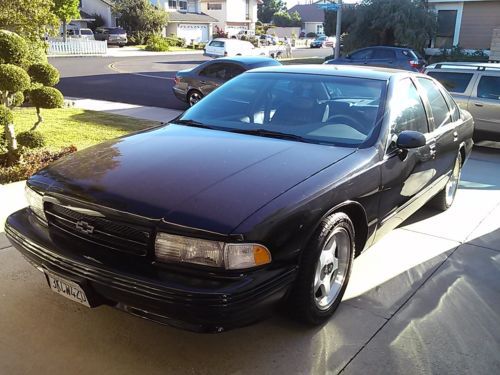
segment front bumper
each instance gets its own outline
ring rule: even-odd
[[[109,267],[83,256],[73,249],[63,248],[52,240],[50,231],[35,218],[27,208],[10,215],[5,226],[6,235],[15,248],[21,252],[31,264],[39,269],[57,274],[79,283],[84,283],[91,300],[118,308],[135,315],[161,323],[199,332],[219,332],[250,324],[269,314],[272,310],[285,296],[296,275],[296,267],[289,267],[285,269],[255,271],[239,278],[211,279],[204,279],[194,276],[176,275],[171,271],[161,270],[145,275]]]

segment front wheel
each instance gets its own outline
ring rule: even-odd
[[[339,305],[346,289],[352,266],[355,251],[354,242],[354,228],[351,220],[346,214],[338,212],[324,219],[315,233],[309,245],[304,251],[300,265],[299,274],[290,295],[292,306],[298,318],[305,323],[317,325],[326,322],[333,314]]]
[[[460,178],[461,174],[462,164],[462,157],[460,151],[457,157],[450,177],[444,189],[439,192],[431,201],[432,206],[441,211],[445,211],[452,206],[457,192]]]
[[[190,107],[194,106],[197,103],[203,98],[203,94],[200,92],[196,90],[193,90],[189,92],[188,97],[188,103]]]

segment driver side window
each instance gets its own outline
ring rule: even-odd
[[[414,84],[409,78],[405,78],[397,84],[396,92],[397,96],[392,100],[391,109],[391,130],[392,134],[397,135],[405,130],[409,130],[418,131],[424,134],[429,132],[427,116],[426,112],[419,94]]]

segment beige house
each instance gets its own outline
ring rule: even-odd
[[[319,8],[316,3],[321,1],[317,1],[309,4],[298,4],[289,9],[288,12],[290,14],[297,12],[300,14],[302,22],[302,26],[301,30],[306,34],[314,33],[315,34],[323,34],[324,32],[325,13],[323,9]]]
[[[173,34],[185,39],[187,43],[196,42],[209,42],[213,33],[213,26],[218,20],[203,12],[202,13],[201,0],[158,0],[155,4],[169,12],[169,20],[164,32],[166,36]]]
[[[438,29],[437,34],[427,52],[432,53],[438,51],[443,48],[450,48],[458,45],[463,48],[468,50],[489,49],[491,45],[493,33],[493,29],[500,27],[500,0],[464,0],[460,1],[444,0],[428,0],[429,6],[437,12],[438,20]]]
[[[215,26],[232,36],[243,30],[254,30],[257,19],[257,5],[262,1],[258,0],[201,0],[201,11],[206,14],[218,20],[214,25]]]

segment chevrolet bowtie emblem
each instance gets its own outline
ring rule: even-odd
[[[79,220],[81,221],[77,221],[75,225],[77,231],[88,235],[93,233],[94,231],[94,226],[91,225],[85,221]]]

